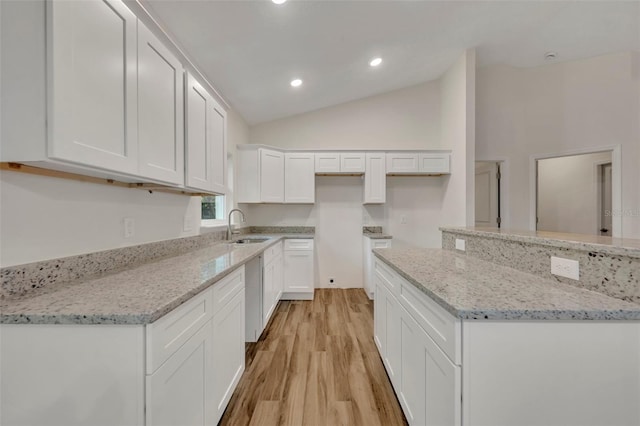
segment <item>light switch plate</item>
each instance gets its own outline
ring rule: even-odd
[[[575,280],[579,280],[579,262],[575,260],[568,259],[557,257],[551,256],[551,272],[552,274],[568,278]]]
[[[458,250],[465,251],[466,249],[466,244],[464,239],[456,239],[455,242],[455,248]]]

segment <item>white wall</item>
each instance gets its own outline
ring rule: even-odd
[[[253,126],[250,131],[251,144],[263,144],[287,148],[310,149],[437,149],[442,147],[440,135],[440,86],[438,80],[311,112]],[[292,94],[293,103],[298,94]]]
[[[443,224],[464,225],[467,219],[467,204],[473,209],[473,198],[469,205],[466,188],[468,177],[474,177],[466,171],[470,164],[473,171],[473,110],[475,73],[475,53],[469,50],[442,79],[304,114],[254,126],[250,130],[250,143],[293,149],[453,149],[452,177],[387,177],[387,202],[383,205],[362,205],[362,182],[360,178],[316,178],[317,194],[315,206],[264,205],[242,205],[248,210],[251,224],[264,225],[301,225],[316,226],[316,239],[318,244],[317,285],[325,286],[327,277],[334,276],[340,284],[362,286],[361,229],[363,225],[378,225],[393,236],[395,246],[409,245],[427,247],[440,247],[441,237],[438,227]],[[344,196],[350,194],[353,199],[347,204]]]
[[[636,52],[625,52],[577,61],[565,62],[527,69],[519,69],[501,65],[478,69],[477,82],[477,139],[476,152],[478,160],[508,160],[503,179],[508,186],[507,207],[510,222],[506,226],[513,229],[528,229],[530,201],[530,157],[539,154],[568,154],[582,149],[596,151],[603,147],[620,144],[622,153],[622,209],[627,212],[622,219],[622,236],[629,238],[640,238],[640,106],[640,55]]]
[[[563,232],[590,234],[598,234],[599,204],[598,200],[597,165],[611,161],[611,152],[606,152],[545,159],[538,161],[538,229],[542,231]]]
[[[199,233],[200,213],[200,197],[194,197],[122,188],[2,171],[0,175],[0,263],[2,267],[169,239],[195,235]],[[242,118],[232,110],[228,113],[228,132],[229,172],[233,174],[233,156],[236,144],[246,143],[248,139],[248,127]],[[135,235],[129,239],[123,236],[123,217],[129,217],[135,219]],[[185,216],[192,223],[191,231],[184,231]]]
[[[475,221],[475,94],[476,66],[474,50],[467,50],[461,57],[441,78],[441,123],[442,145],[452,150],[451,169],[451,174],[446,177],[446,187],[442,204],[442,217],[445,222],[440,225],[461,226],[473,226]]]

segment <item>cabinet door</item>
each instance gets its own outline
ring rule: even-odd
[[[315,155],[315,174],[336,173],[340,173],[340,154],[338,153],[317,152]]]
[[[315,203],[315,188],[314,155],[305,153],[285,153],[285,203]]]
[[[284,202],[284,153],[266,149],[260,149],[260,174],[261,196],[262,202],[269,202],[280,203]]]
[[[365,153],[340,153],[340,173],[365,173]]]
[[[459,426],[461,422],[461,382],[460,367],[453,364],[402,306],[400,312],[400,340],[399,344],[401,361],[400,370],[400,400],[409,424],[431,426],[450,425]]]
[[[152,375],[146,377],[146,426],[168,425],[187,425],[194,426],[208,424],[207,419],[211,417],[209,403],[213,387],[211,369],[211,359],[213,328],[211,319]]]
[[[185,166],[186,174],[185,185],[191,188],[206,191],[212,191],[213,185],[212,137],[211,120],[211,111],[213,103],[213,98],[196,80],[191,74],[186,73],[186,92],[185,113],[186,117],[185,136]]]
[[[227,174],[226,161],[227,152],[226,145],[226,111],[216,102],[212,99],[212,106],[209,112],[211,116],[211,159],[212,163],[211,168],[211,182],[210,191],[221,194],[226,194],[226,172]]]
[[[433,153],[425,153],[420,155],[420,170],[422,173],[445,174],[450,173],[450,154],[440,153],[435,154]]]
[[[213,425],[217,424],[225,409],[245,368],[245,299],[245,293],[243,289],[213,317],[213,334],[212,357],[214,382],[212,407],[214,411],[212,417],[208,423]]]
[[[313,251],[285,251],[284,260],[284,292],[313,292],[314,288],[313,273]]]
[[[263,308],[262,310],[263,314],[263,330],[267,324],[275,306],[273,302],[275,289],[275,280],[274,261],[272,261],[264,267],[263,270],[263,296],[262,294]]]
[[[420,173],[420,159],[418,153],[397,153],[390,152],[386,154],[386,169],[387,174]]]
[[[400,307],[398,301],[382,283],[376,284],[376,299],[380,304],[380,341],[383,346],[384,350],[382,357],[384,364],[390,379],[396,390],[398,389],[400,373],[400,349],[399,344],[400,322]]]
[[[48,33],[47,37],[48,63],[50,79],[48,87],[49,112],[49,132],[48,155],[53,158],[113,171],[138,174],[137,117],[137,68],[136,17],[121,1],[115,0],[74,2],[68,1],[47,2]]]
[[[284,256],[281,251],[277,257],[275,261],[274,269],[274,277],[275,287],[273,304],[275,309],[275,307],[280,299],[281,299],[284,288]]]
[[[386,157],[384,153],[366,153],[366,166],[364,188],[364,204],[385,203],[386,199]]]
[[[179,185],[184,184],[184,153],[183,72],[181,63],[143,24],[138,23],[138,134],[140,175],[152,179]]]

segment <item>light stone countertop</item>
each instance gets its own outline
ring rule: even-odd
[[[606,236],[555,232],[533,231],[524,231],[493,228],[471,227],[440,227],[440,231],[464,235],[477,236],[487,238],[491,238],[529,243],[533,243],[542,245],[587,251],[596,251],[613,255],[622,255],[636,258],[640,258],[640,240],[636,239],[622,238],[615,238]]]
[[[367,237],[371,239],[393,239],[392,235],[387,234],[383,233],[373,232],[363,232],[363,236]]]
[[[176,256],[153,261],[124,271],[80,282],[62,283],[42,288],[25,295],[3,299],[0,303],[0,323],[5,324],[149,324],[166,314],[212,285],[274,244],[284,239],[313,238],[313,234],[257,235],[242,235],[238,238],[273,237],[266,242],[242,245],[223,242]]]
[[[465,320],[640,320],[640,305],[620,300],[599,293],[546,279],[478,259],[460,255],[448,250],[415,248],[374,249],[374,254],[416,287],[457,318]]]

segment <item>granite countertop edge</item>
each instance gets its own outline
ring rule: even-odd
[[[502,233],[489,230],[471,229],[460,227],[439,227],[440,231],[449,233],[473,236],[526,243],[554,247],[584,251],[595,251],[612,255],[626,256],[634,258],[640,258],[640,249],[632,247],[615,246],[594,242],[575,241],[566,239],[532,235],[525,235],[514,233]]]
[[[210,278],[160,306],[136,313],[91,314],[79,312],[74,314],[49,314],[35,311],[9,314],[0,311],[0,324],[48,324],[103,325],[143,325],[150,324],[214,285],[240,267],[254,259],[270,247],[285,239],[313,239],[315,234],[261,234],[257,233],[240,235],[241,239],[256,237],[271,237],[268,241],[250,246],[255,249],[254,253],[229,266]],[[150,262],[105,276],[112,277],[156,262]],[[200,249],[165,258],[161,261],[168,261],[190,253],[200,251],[205,249]],[[229,244],[227,241],[213,243],[209,248]],[[70,284],[78,289],[82,289],[83,281]],[[3,307],[13,301],[9,299],[2,303]],[[17,298],[21,300],[29,299],[30,295]]]
[[[466,309],[458,307],[433,291],[423,282],[414,278],[384,256],[381,252],[393,249],[375,249],[372,253],[416,288],[423,293],[456,318],[463,320],[542,320],[547,321],[560,320],[621,321],[640,321],[640,306],[633,309],[585,309],[577,310],[555,309],[492,309],[488,308]],[[493,268],[511,269],[502,266],[490,264]],[[633,305],[629,302],[620,301],[620,304]],[[536,277],[542,282],[549,281],[542,278]],[[613,299],[605,295],[600,296],[604,298]],[[481,260],[473,260],[478,262],[489,263]],[[595,293],[588,290],[579,289],[586,292]],[[446,251],[440,249],[433,250]]]
[[[387,234],[383,233],[367,232],[363,232],[363,236],[367,237],[371,239],[391,239],[393,238],[392,235]]]

